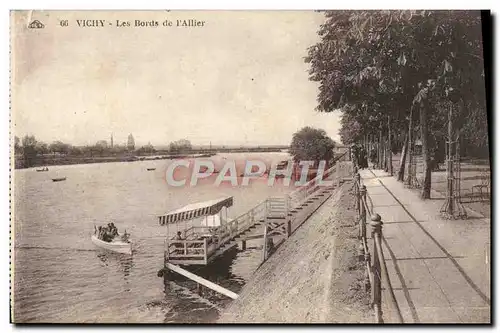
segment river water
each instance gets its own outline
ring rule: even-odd
[[[156,274],[163,264],[163,243],[167,228],[158,225],[157,216],[191,203],[232,195],[235,205],[229,209],[228,216],[234,218],[270,196],[282,194],[292,189],[279,185],[269,187],[265,181],[255,181],[248,187],[214,186],[212,177],[195,186],[174,188],[166,184],[165,173],[169,160],[155,160],[125,163],[108,163],[49,167],[49,172],[37,172],[33,169],[15,170],[13,176],[13,227],[12,232],[14,281],[13,285],[14,319],[15,323],[160,323],[211,322],[216,320],[220,311],[229,300],[205,289],[203,296],[196,295],[194,283],[187,281],[165,281]],[[249,245],[246,251],[232,250],[212,266],[208,277],[213,281],[237,293],[260,264],[260,248],[257,240],[255,246]],[[121,233],[125,228],[132,236],[134,251],[132,257],[97,250],[90,239],[94,226],[114,222]],[[234,160],[240,174],[245,159],[261,159],[267,164],[289,158],[287,153],[250,153],[246,154],[220,154],[212,158],[218,169],[226,161]],[[52,178],[66,176],[66,181],[52,182]],[[146,168],[157,168],[153,172]]]

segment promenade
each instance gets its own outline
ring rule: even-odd
[[[382,170],[360,170],[361,177],[373,202],[373,210],[383,218],[383,249],[393,289],[405,323],[490,323],[490,219],[468,209],[468,218],[464,220],[450,220],[442,218],[439,212],[445,199],[433,193],[433,198],[429,200],[419,199],[419,191],[411,190]],[[385,322],[391,322],[395,317],[389,308],[383,308]],[[388,304],[384,299],[382,304]]]

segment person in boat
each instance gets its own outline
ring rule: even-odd
[[[110,224],[110,232],[112,237],[114,238],[118,236],[119,236],[118,231],[118,230],[112,221]]]
[[[100,227],[101,229],[100,236],[98,236],[98,238],[106,242],[111,242],[113,238],[111,234],[110,224],[106,225],[108,226]]]
[[[129,238],[130,234],[129,235],[126,231],[126,229],[124,233],[121,237],[121,241],[124,242],[128,243],[129,242]]]
[[[111,242],[113,239],[114,238],[110,236],[112,235],[107,231],[105,231],[102,236],[102,240],[106,242]]]
[[[98,227],[97,235],[98,239],[101,239],[101,241],[104,237],[104,235],[106,231],[105,227],[101,226]]]

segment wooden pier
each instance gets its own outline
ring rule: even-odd
[[[196,280],[180,271],[180,267],[174,265],[207,265],[225,252],[241,243],[241,248],[246,250],[246,241],[263,238],[262,262],[266,261],[270,252],[289,237],[333,194],[335,190],[343,181],[352,179],[352,163],[346,160],[346,153],[342,158],[337,160],[334,166],[324,172],[322,176],[313,179],[290,193],[280,197],[271,197],[234,219],[225,221],[218,226],[193,226],[184,230],[183,239],[165,240],[165,269],[171,269],[191,279]],[[214,206],[207,207],[208,211],[218,211],[228,202],[226,198],[225,201],[214,203]],[[189,211],[185,211],[187,215],[193,213]]]

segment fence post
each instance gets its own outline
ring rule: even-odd
[[[370,224],[372,229],[372,238],[374,239],[373,246],[373,264],[372,269],[373,275],[372,298],[372,302],[375,312],[377,323],[383,323],[381,303],[382,303],[381,294],[381,264],[377,249],[377,244],[381,245],[382,231],[382,223],[381,218],[379,214],[374,214],[371,216],[371,220]]]
[[[362,239],[366,239],[366,218],[367,214],[366,207],[364,203],[366,203],[366,195],[367,191],[365,185],[362,185],[359,192],[360,199],[360,228],[361,226],[360,232],[360,236]]]
[[[360,210],[360,198],[359,194],[360,190],[360,174],[358,173],[356,173],[354,177],[355,179],[355,184],[354,189],[355,187],[356,206],[356,211],[359,218]]]

